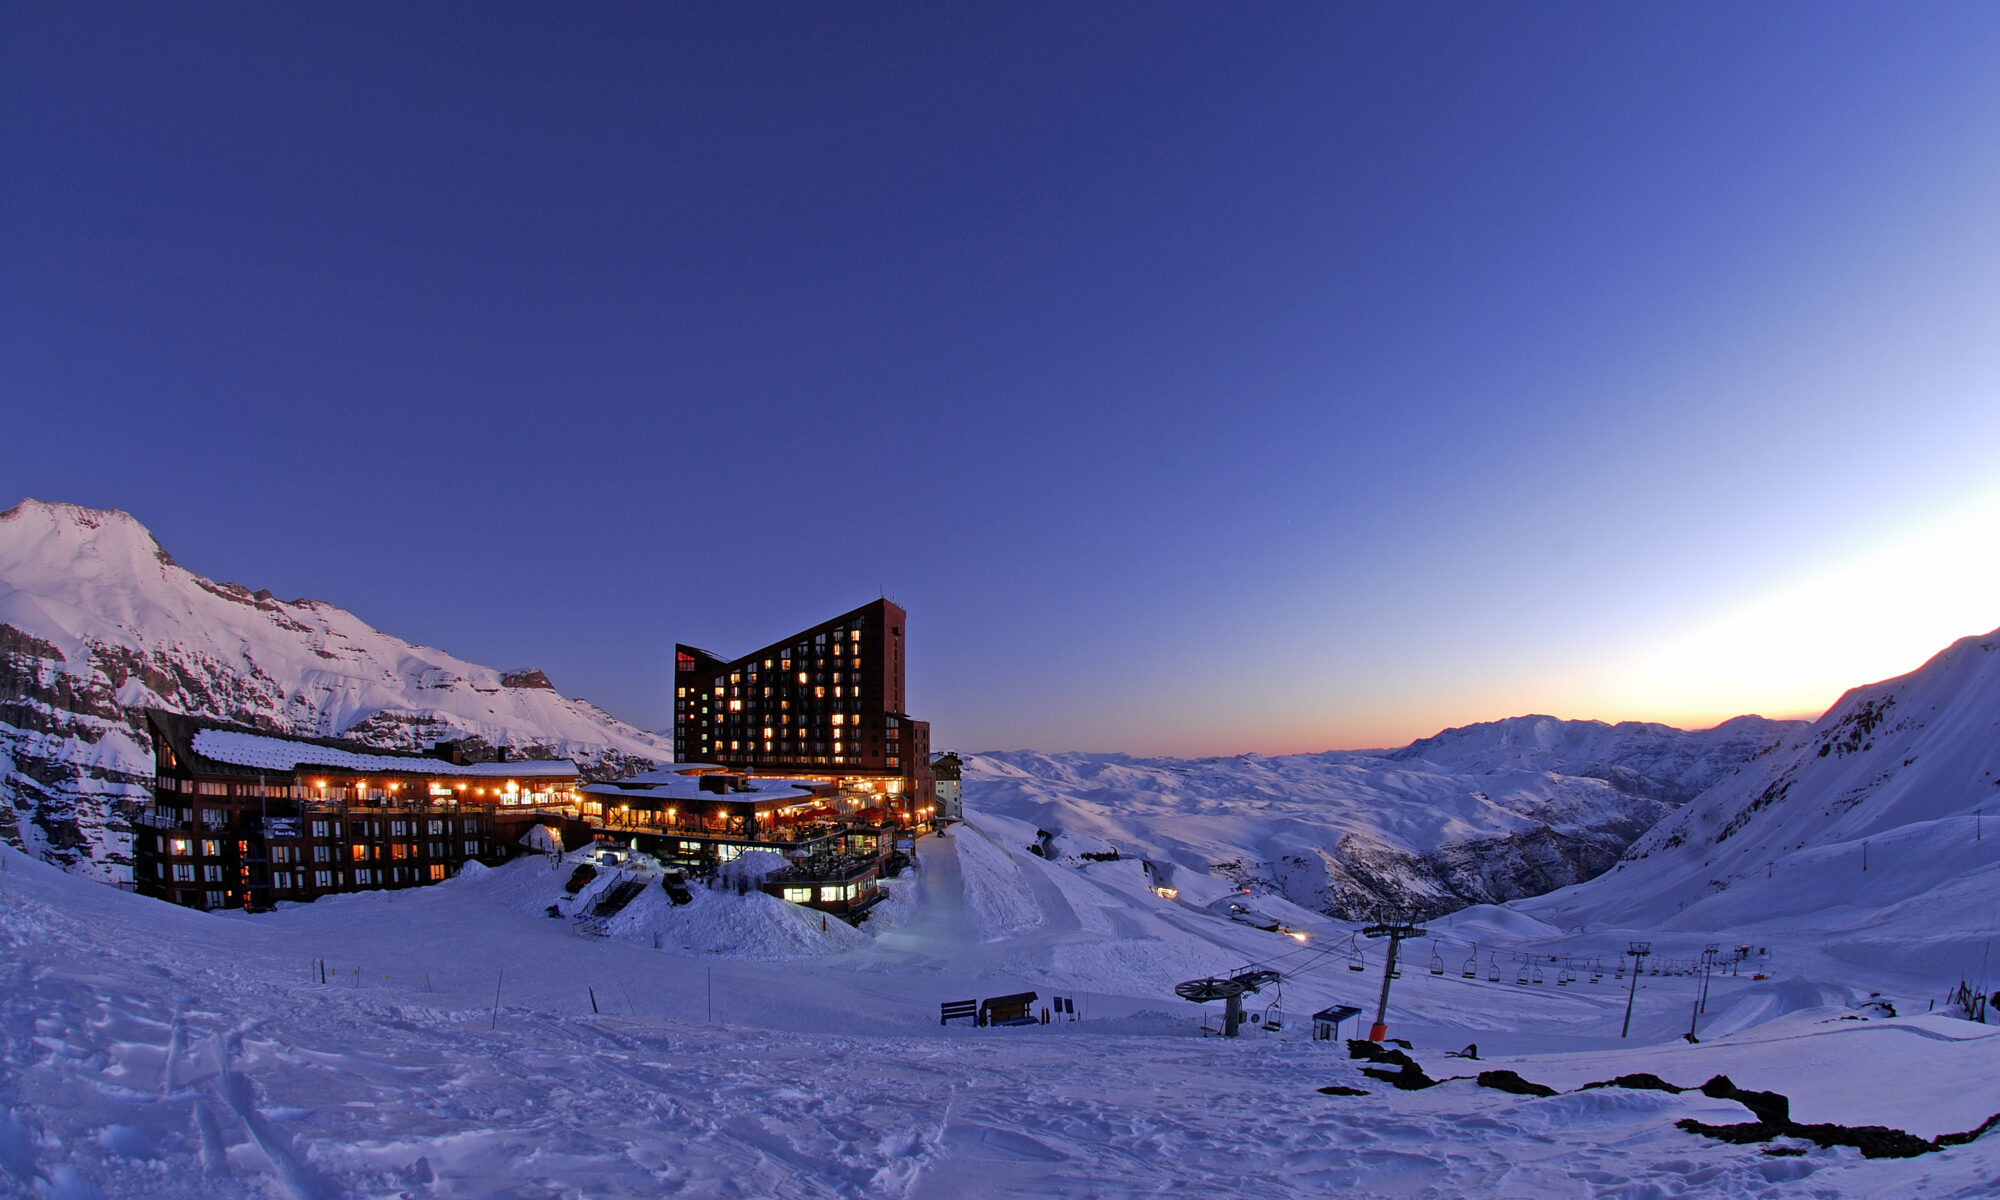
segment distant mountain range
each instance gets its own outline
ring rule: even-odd
[[[1144,858],[1165,875],[1184,869],[1221,873],[1251,888],[1275,890],[1303,907],[1348,919],[1368,919],[1387,907],[1429,916],[1466,906],[1536,895],[1593,877],[1610,868],[1637,837],[1680,805],[1804,728],[1804,724],[1741,716],[1714,729],[1690,733],[1657,724],[1559,720],[1548,716],[1526,716],[1445,731],[1401,750],[1179,760],[1019,751],[973,755],[967,760],[967,802],[1034,825],[1048,855],[1081,860],[1087,854]]]
[[[178,566],[141,523],[124,513],[28,500],[0,514],[0,837],[70,869],[108,879],[124,878],[129,868],[129,815],[145,798],[153,760],[141,713],[150,706],[233,721],[277,732],[346,737],[384,748],[413,749],[435,741],[467,739],[475,752],[505,745],[514,757],[572,757],[592,776],[620,776],[672,758],[671,739],[627,725],[585,701],[563,697],[540,670],[500,671],[385,634],[343,609],[313,600],[280,601],[265,591],[210,580]]]

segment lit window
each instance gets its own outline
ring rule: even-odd
[[[790,902],[799,903],[806,903],[811,901],[813,893],[812,887],[788,887],[783,889],[783,899]]]
[[[807,672],[801,671],[797,674],[798,683],[802,685],[809,683]]]
[[[742,711],[743,704],[741,700],[737,699],[733,699],[729,701],[729,711],[734,712],[738,712]]]
[[[844,715],[836,712],[832,717],[832,723],[836,725],[844,724]]]

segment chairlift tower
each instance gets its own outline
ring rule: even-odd
[[[1387,1038],[1386,1018],[1391,982],[1397,975],[1396,965],[1400,942],[1405,939],[1427,936],[1427,930],[1413,923],[1391,919],[1364,928],[1363,934],[1371,938],[1389,938],[1377,1015],[1369,1035],[1369,1041],[1380,1043]]]
[[[1631,1017],[1636,995],[1637,982],[1642,971],[1643,959],[1652,953],[1650,941],[1634,941],[1629,943],[1627,953],[1635,958],[1627,1009],[1621,1034],[1621,1039],[1628,1036]]]

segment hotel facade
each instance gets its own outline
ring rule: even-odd
[[[907,715],[905,692],[906,612],[891,601],[882,598],[730,661],[688,644],[676,645],[674,741],[680,763],[713,765],[752,774],[829,783],[843,815],[871,818],[906,829],[926,828],[936,817],[936,781],[930,767],[929,724]]]
[[[134,886],[141,893],[193,908],[267,910],[279,902],[306,902],[326,894],[425,885],[455,876],[468,861],[493,866],[521,852],[518,842],[532,825],[575,825],[580,773],[570,760],[465,763],[434,755],[398,753],[333,739],[301,739],[155,710],[146,714],[156,756],[152,800],[134,822]]]

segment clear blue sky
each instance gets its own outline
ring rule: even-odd
[[[668,725],[671,642],[737,654],[885,592],[910,610],[912,705],[943,745],[1197,753],[1387,744],[1518,711],[1700,723],[1745,710],[1800,713],[2000,619],[2000,576],[1976,563],[2000,540],[2000,6],[1931,4],[83,5],[21,2],[0,12],[0,505],[23,496],[129,509],[196,571],[344,605],[385,630],[496,666],[541,665],[561,688],[652,728]]]

